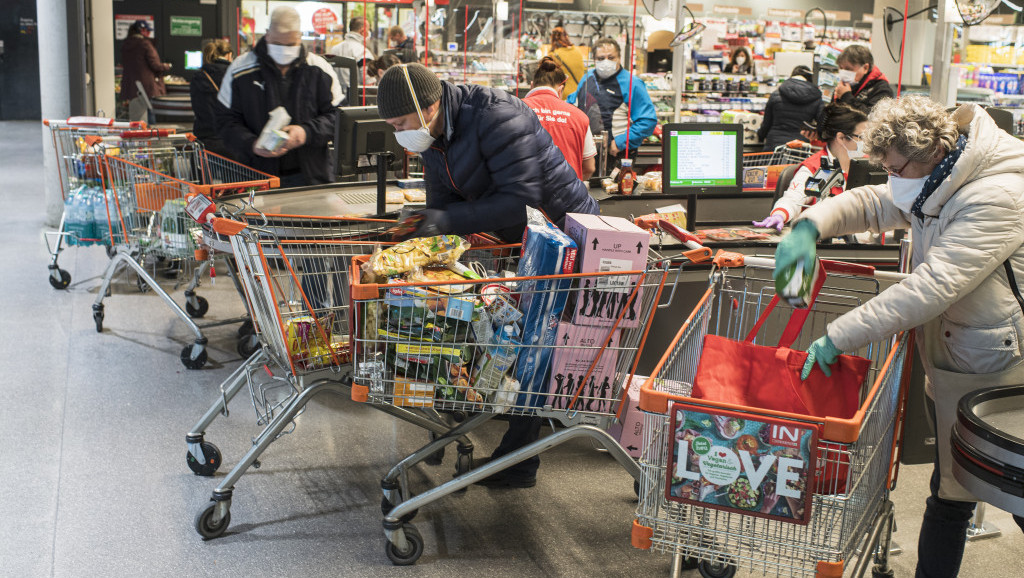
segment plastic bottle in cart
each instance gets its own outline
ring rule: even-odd
[[[521,343],[516,335],[517,331],[515,326],[510,324],[503,327],[501,331],[495,333],[490,344],[479,353],[475,363],[473,388],[486,397],[491,398],[490,393],[497,391],[500,387],[502,378],[516,361]]]
[[[90,186],[81,191],[82,223],[82,237],[91,240],[98,238],[98,230],[96,224],[96,214],[95,195],[96,187]]]
[[[632,195],[637,176],[632,167],[632,159],[622,159],[622,168],[619,175],[619,193],[625,195]]]
[[[84,185],[70,191],[65,200],[64,207],[64,226],[63,231],[68,234],[65,242],[69,245],[76,245],[81,237],[82,229],[80,203],[80,191],[86,188]]]
[[[110,241],[110,221],[116,219],[116,212],[114,208],[113,200],[108,196],[102,188],[97,186],[93,190],[92,200],[94,217],[95,238],[99,239],[107,245]],[[110,218],[108,221],[108,214]]]

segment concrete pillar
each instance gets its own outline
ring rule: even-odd
[[[102,110],[103,116],[115,118],[116,103],[114,89],[115,85],[115,63],[114,46],[115,36],[113,24],[113,0],[91,0],[92,9],[91,14],[91,23],[92,61],[94,100],[97,114]]]
[[[37,0],[37,13],[38,29],[47,32],[39,35],[39,54],[41,113],[42,119],[66,119],[70,114],[69,73],[68,58],[66,5],[65,0]],[[45,224],[55,227],[59,222],[63,209],[63,198],[57,170],[57,162],[49,128],[40,126],[44,151],[45,203],[46,207]]]

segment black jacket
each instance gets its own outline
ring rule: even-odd
[[[292,83],[289,95],[282,95],[283,80],[278,67],[268,55],[265,40],[261,39],[253,50],[236,59],[227,70],[217,99],[225,106],[218,111],[221,137],[234,159],[264,172],[279,175],[280,159],[259,157],[252,152],[253,144],[267,121],[269,112],[282,104],[291,116],[291,124],[302,126],[306,133],[306,144],[293,152],[303,175],[313,184],[332,182],[334,173],[333,162],[327,146],[334,136],[335,108],[341,101],[341,88],[334,71],[324,59],[303,49],[295,64],[287,71]]]
[[[769,97],[761,127],[758,131],[758,138],[764,141],[764,151],[771,151],[777,146],[795,139],[808,140],[800,135],[800,131],[806,129],[802,123],[816,119],[823,105],[821,90],[809,81],[794,77],[786,80]]]
[[[507,241],[518,241],[526,224],[526,205],[540,208],[557,224],[570,212],[598,214],[597,203],[590,197],[587,187],[578,177],[532,111],[525,103],[502,90],[473,85],[467,86],[442,82],[440,114],[444,115],[444,134],[423,154],[427,191],[427,207],[446,210],[450,233],[461,234],[495,231]]]
[[[856,108],[868,115],[876,103],[885,98],[894,98],[894,91],[887,79],[878,68],[874,67],[858,84],[851,86],[851,91],[840,97],[839,102]]]
[[[216,113],[218,109],[222,107],[217,98],[225,73],[230,63],[222,58],[210,63],[204,63],[201,70],[194,72],[190,84],[190,93],[192,110],[194,114],[193,134],[201,141],[208,150],[224,155],[226,151],[217,129]]]

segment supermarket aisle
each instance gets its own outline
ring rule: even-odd
[[[217,480],[194,477],[185,467],[184,433],[214,399],[217,385],[239,363],[232,326],[209,330],[211,361],[203,371],[184,371],[176,354],[191,337],[152,294],[140,294],[131,283],[120,282],[107,300],[105,332],[96,334],[90,311],[107,258],[101,248],[67,250],[60,262],[74,277],[66,293],[52,290],[46,280],[47,255],[41,232],[43,212],[39,128],[36,123],[0,123],[0,296],[1,371],[4,378],[0,420],[0,574],[19,577],[220,576],[300,575],[305,576],[668,576],[668,558],[632,549],[628,537],[635,504],[631,480],[606,456],[581,443],[546,454],[536,489],[508,491],[475,488],[422,510],[415,521],[426,542],[426,552],[416,567],[393,568],[384,556],[378,481],[389,465],[425,441],[423,432],[343,399],[321,398],[299,420],[297,432],[278,441],[264,456],[263,466],[244,477],[236,489],[229,534],[204,544],[193,530],[193,516],[206,502]],[[1024,545],[1008,516],[990,509],[990,519],[1006,531],[1006,537],[970,544],[962,576],[1016,576]],[[896,540],[906,551],[894,560],[898,577],[911,577],[928,467],[903,468],[896,496],[899,528]],[[206,436],[222,449],[226,470],[247,448],[257,429],[246,398],[237,398],[230,417],[217,420]],[[211,302],[209,318],[228,318],[242,309],[227,279],[200,290]],[[450,451],[444,466],[421,466],[410,476],[415,488],[450,479],[454,462]],[[478,437],[481,456],[494,446],[505,426],[493,422]]]

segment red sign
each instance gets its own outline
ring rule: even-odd
[[[312,19],[313,29],[319,34],[325,34],[334,29],[338,22],[337,15],[330,8],[322,8],[313,13]]]

